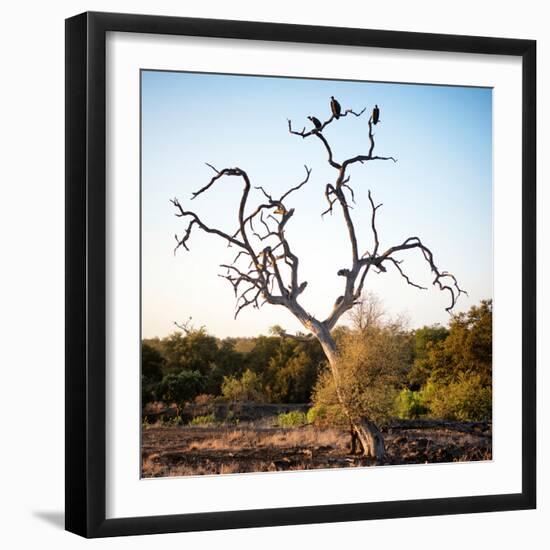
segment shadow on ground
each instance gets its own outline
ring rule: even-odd
[[[33,516],[59,529],[65,529],[65,515],[63,511],[33,511]]]

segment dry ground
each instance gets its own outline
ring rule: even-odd
[[[369,459],[349,454],[349,436],[346,431],[335,429],[319,429],[311,425],[295,428],[261,427],[263,423],[250,423],[236,427],[226,426],[201,427],[189,426],[146,426],[142,432],[142,477],[155,477],[235,473],[368,466],[373,464]],[[387,454],[384,464],[419,464],[429,462],[479,461],[491,459],[491,431],[468,433],[446,428],[414,429],[392,428],[385,435]]]

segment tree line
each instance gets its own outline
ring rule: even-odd
[[[341,356],[340,377],[341,391],[354,415],[367,417],[380,424],[391,418],[431,418],[466,421],[490,420],[492,407],[492,300],[484,300],[466,312],[452,315],[448,326],[435,325],[409,330],[401,319],[388,319],[375,296],[366,296],[351,314],[349,326],[340,326],[332,331]],[[180,405],[200,398],[234,402],[253,401],[265,403],[312,403],[311,419],[321,423],[337,424],[345,420],[325,355],[317,339],[304,336],[289,337],[278,327],[273,327],[270,336],[218,339],[207,332],[206,328],[186,327],[164,338],[144,339],[142,343],[142,404],[158,401]]]

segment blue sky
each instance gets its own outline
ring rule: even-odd
[[[221,180],[207,193],[190,202],[191,192],[203,186],[213,174],[206,161],[219,168],[239,166],[249,174],[253,185],[259,185],[278,196],[304,178],[304,163],[313,170],[309,181],[288,203],[297,210],[287,227],[287,237],[300,258],[301,279],[309,283],[300,301],[309,312],[324,319],[342,288],[343,279],[335,273],[349,264],[350,250],[341,213],[320,218],[325,207],[324,186],[334,180],[336,172],[326,161],[326,152],[317,138],[304,139],[288,134],[287,118],[299,129],[310,124],[306,117],[312,114],[323,120],[330,116],[330,95],[334,95],[345,108],[381,107],[380,123],[375,128],[376,154],[396,157],[399,162],[374,161],[349,169],[357,203],[352,212],[361,250],[371,247],[369,188],[376,202],[384,204],[376,213],[382,250],[416,234],[432,250],[438,267],[453,272],[470,297],[461,297],[455,311],[463,310],[492,295],[492,93],[491,89],[420,85],[142,71],[142,328],[144,337],[164,336],[174,330],[173,322],[188,319],[219,337],[265,334],[274,323],[291,330],[300,330],[300,324],[282,307],[266,305],[259,310],[247,308],[234,320],[234,295],[229,282],[217,276],[224,271],[217,264],[230,262],[236,253],[216,237],[195,231],[187,252],[181,248],[174,257],[175,233],[182,235],[187,224],[175,216],[169,198],[177,197],[185,208],[195,210],[207,224],[232,232],[236,229],[236,207],[241,195],[242,183],[236,178]],[[425,292],[409,286],[390,268],[386,274],[369,274],[365,288],[379,295],[390,315],[406,314],[412,327],[448,322],[448,295],[431,286],[430,271],[417,252],[401,254],[402,266],[413,280],[429,287]],[[346,117],[323,131],[339,161],[368,151],[368,116],[361,117]],[[263,198],[256,190],[249,199],[250,209]]]

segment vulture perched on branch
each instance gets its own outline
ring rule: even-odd
[[[320,130],[322,127],[322,125],[318,118],[317,118],[314,116],[308,116],[308,118],[313,124],[317,130]]]
[[[341,108],[340,103],[333,97],[335,96],[331,96],[331,109],[332,113],[336,119],[339,119],[341,112]]]
[[[379,121],[379,116],[380,112],[377,104],[373,110],[372,117],[373,124],[376,125]]]

